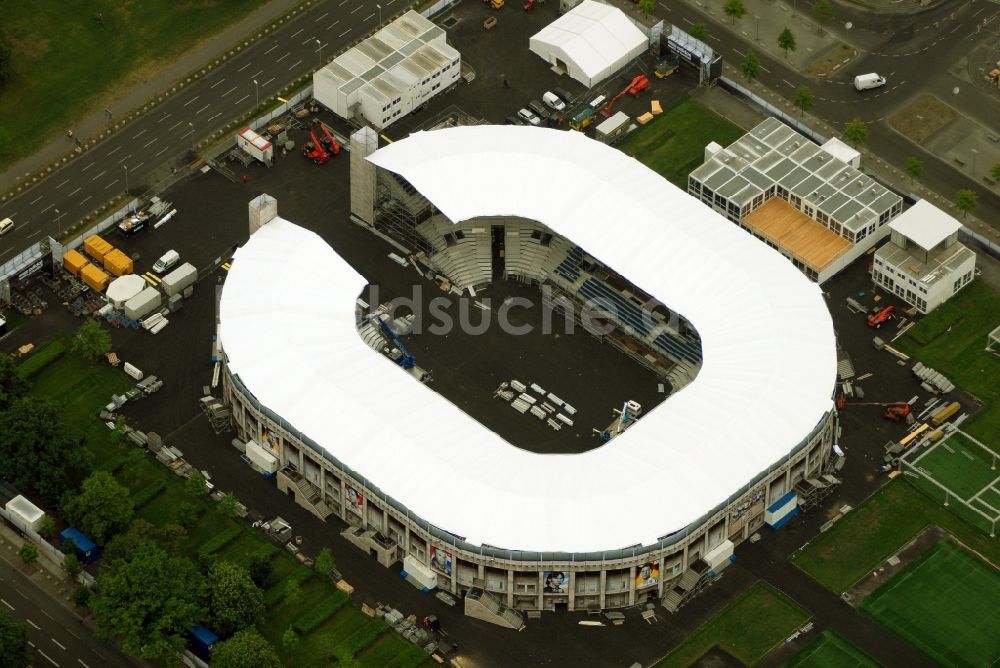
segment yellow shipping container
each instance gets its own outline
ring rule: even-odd
[[[103,292],[106,288],[110,281],[110,276],[95,265],[89,264],[82,268],[80,275],[84,282],[93,289],[98,292]]]
[[[113,246],[98,235],[93,235],[84,240],[83,247],[85,252],[97,261],[101,261],[106,254],[114,250]]]
[[[89,262],[87,258],[76,250],[71,249],[64,252],[63,259],[63,265],[66,271],[75,276],[79,276],[80,272]]]
[[[133,273],[133,260],[119,249],[113,249],[103,257],[103,265],[105,270],[116,276],[120,276]]]

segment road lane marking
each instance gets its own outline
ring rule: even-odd
[[[103,170],[103,171],[92,178],[92,181],[95,181],[101,177],[106,174],[107,170]]]
[[[163,117],[158,120],[157,123],[161,123],[172,115],[171,113],[166,113]]]
[[[115,153],[120,150],[121,150],[122,146],[120,145],[108,153],[108,157],[112,156]]]
[[[75,638],[80,639],[82,639],[80,637],[67,627],[63,629],[66,631]]]
[[[263,71],[263,69],[262,69],[249,77],[252,79],[256,79]]]
[[[68,196],[71,197],[82,190],[82,188],[78,187],[78,188],[69,194]]]
[[[118,183],[118,181],[120,180],[116,179],[104,187],[105,190],[113,186]]]
[[[137,139],[147,132],[147,129],[143,129],[143,130],[136,134],[133,138],[133,140]]]
[[[770,70],[769,70],[761,64],[760,67],[761,70],[765,72],[770,73]]]
[[[39,649],[40,650],[37,650],[39,655],[40,655],[46,659],[51,663],[58,668],[60,664],[59,664],[54,660]]]
[[[340,23],[340,21],[339,19],[331,23],[327,28],[327,30],[330,30]]]
[[[54,207],[54,203],[52,204],[51,204],[45,209],[40,212],[41,213],[46,213],[46,212]]]
[[[158,157],[167,150],[168,150],[169,147],[165,147],[159,151],[154,157]]]
[[[786,79],[782,79],[783,82],[791,87],[795,88],[794,84],[793,84]]]
[[[279,46],[279,43],[275,43],[273,46],[264,52],[264,55],[268,54]]]
[[[352,29],[348,28],[339,35],[338,34],[338,38],[339,38],[343,37],[351,32],[351,30]]]
[[[209,118],[207,122],[210,122],[216,118],[220,116],[221,116],[221,112],[218,113]]]
[[[280,62],[284,59],[290,55],[290,52],[286,52],[286,53],[276,60],[276,62]]]
[[[23,593],[19,588],[15,587],[14,588],[14,589],[20,596],[26,600],[31,600],[28,596]]]
[[[130,158],[132,154],[128,154],[128,155],[122,158],[118,161],[118,164],[122,164],[122,163]]]
[[[40,195],[30,202],[29,201],[29,205],[33,205],[37,202],[42,199],[43,195]]]
[[[172,131],[173,130],[177,127],[182,124],[183,121],[179,121],[173,125],[169,128],[168,127],[168,131]]]
[[[88,195],[87,197],[82,200],[79,201],[78,204],[82,205],[92,198],[92,195]]]
[[[92,162],[82,169],[82,172],[84,172],[95,164],[96,163]]]
[[[300,45],[304,45],[312,41],[316,40],[315,36],[308,38],[302,42],[301,41]]]
[[[241,72],[252,64],[252,62],[251,63],[250,61],[236,71]]]
[[[182,106],[186,107],[196,101],[199,97],[200,96],[195,96],[187,102],[182,105]]]
[[[326,12],[318,17],[317,17],[316,21],[319,21],[323,19],[327,16],[328,16],[329,12]]]
[[[70,179],[67,179],[65,180],[56,186],[56,190],[57,189],[68,183]]]
[[[294,70],[297,66],[301,64],[302,60],[299,60],[288,68],[290,70],[288,71]]]
[[[198,113],[199,114],[207,109],[210,105],[211,104],[206,104],[206,105],[195,112],[197,116]]]
[[[249,96],[248,94],[246,95],[235,103],[237,105],[241,103],[245,100],[249,98]]]
[[[25,621],[30,625],[37,630],[41,630],[41,627],[34,623],[31,619],[25,618]]]
[[[29,239],[29,240],[41,234],[41,230],[38,230],[33,233],[29,235],[28,235],[27,239]]]
[[[291,35],[291,38],[295,38],[296,37],[304,31],[304,28],[300,28],[298,31]]]
[[[78,659],[78,662],[85,668],[90,668],[88,664],[85,663],[82,659]]]
[[[275,77],[272,77],[272,78],[262,84],[262,85],[267,86],[267,85],[275,80]],[[300,60],[299,62],[301,62]]]
[[[353,14],[360,10],[362,7],[362,5],[358,5],[348,13]]]
[[[366,22],[370,20],[375,16],[375,12],[373,12],[362,20],[365,22]]]
[[[157,141],[158,141],[158,138],[155,138],[150,141],[146,143],[143,147],[144,148],[146,148]]]
[[[65,651],[66,647],[60,643],[54,638],[51,638],[52,642],[59,647]]]
[[[130,171],[134,171],[136,170],[143,165],[144,165],[144,161],[139,163],[130,169]]]
[[[233,86],[232,88],[223,93],[221,97],[224,97],[233,92],[237,89],[237,86]]]
[[[219,85],[225,81],[225,78],[222,78],[210,87],[212,89]]]
[[[347,0],[341,0],[341,1],[338,6],[342,7],[343,6],[349,1]]]

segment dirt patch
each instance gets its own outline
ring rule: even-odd
[[[893,128],[918,144],[922,144],[925,140],[947,124],[957,116],[957,112],[951,107],[932,95],[921,95],[900,111],[890,116],[889,121]]]
[[[857,55],[856,51],[845,43],[832,47],[832,48],[817,58],[806,70],[806,74],[821,77],[829,77]]]
[[[12,52],[14,56],[13,60],[22,68],[28,63],[34,63],[40,60],[49,49],[49,39],[20,39],[12,36],[9,40]]]
[[[875,571],[863,579],[850,589],[843,596],[848,603],[855,607],[861,604],[873,591],[899,573],[942,538],[950,538],[950,534],[935,526],[930,526],[918,535],[889,559],[894,560],[898,559],[898,563],[891,565],[888,561],[884,563]]]
[[[715,645],[700,657],[692,664],[692,668],[742,668],[744,665],[741,661],[723,649],[719,645]]]

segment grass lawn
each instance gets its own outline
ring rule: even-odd
[[[996,612],[996,605],[1000,598],[1000,573],[951,542],[942,540],[919,559],[878,589],[861,604],[860,609],[883,625],[892,630],[939,664],[945,666],[992,666],[1000,659],[1000,616]]]
[[[938,482],[949,488],[953,492],[967,500],[991,484],[1000,474],[995,470],[991,470],[991,459],[987,459],[988,453],[977,445],[955,434],[918,460],[917,466],[925,470]]]
[[[46,141],[73,127],[74,120],[94,111],[110,95],[124,94],[128,88],[146,78],[157,68],[261,6],[266,0],[202,0],[179,4],[173,0],[144,0],[140,3],[111,0],[47,0],[43,2],[3,2],[3,20],[0,24],[0,36],[12,49],[12,74],[0,97],[0,169],[36,151]],[[104,25],[98,25],[93,17],[103,12]],[[117,118],[128,110],[113,109]]]
[[[705,145],[713,141],[725,146],[744,135],[744,130],[690,98],[685,98],[648,124],[639,128],[628,135],[617,144],[617,148],[642,162],[680,188],[686,191],[688,174],[703,163]]]
[[[1000,324],[1000,293],[980,280],[974,280],[955,296],[924,318],[894,345],[908,354],[941,372],[959,387],[981,399],[986,405],[981,413],[963,425],[963,429],[991,447],[998,447],[997,435],[1000,431],[1000,366],[1000,357],[984,352],[987,334]]]
[[[988,535],[950,511],[956,504],[947,509],[906,481],[897,480],[888,484],[792,556],[792,562],[820,584],[839,595],[876,568],[929,525],[941,527],[994,563],[1000,563],[1000,539],[991,539]]]
[[[810,618],[809,614],[781,593],[764,583],[757,583],[752,586],[737,599],[696,631],[657,664],[657,668],[687,667],[717,644],[747,665],[754,665]]]
[[[858,648],[836,633],[830,630],[825,630],[816,640],[785,664],[785,668],[878,668],[880,664]]]

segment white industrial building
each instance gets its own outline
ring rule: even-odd
[[[339,56],[313,75],[313,93],[316,100],[343,118],[361,117],[378,128],[384,128],[417,108],[427,100],[459,80],[461,69],[460,54],[447,43],[445,31],[412,9],[358,45]]]
[[[872,268],[872,278],[876,284],[916,307],[919,312],[927,314],[971,282],[975,269],[976,254],[957,240],[961,224],[951,216],[925,200],[921,200],[890,223],[891,239],[876,251]]]
[[[646,51],[649,40],[620,9],[591,0],[585,0],[529,39],[529,49],[551,65],[589,88],[609,77]]]
[[[596,285],[628,315],[640,307],[601,286],[585,256],[617,270],[691,321],[700,335],[697,377],[609,444],[576,455],[541,455],[514,446],[369,347],[359,335],[358,293],[368,281],[315,234],[273,214],[237,252],[220,301],[224,396],[241,438],[256,440],[280,461],[276,485],[322,519],[334,514],[352,526],[349,538],[387,565],[400,560],[423,588],[436,585],[494,612],[494,622],[518,624],[508,609],[613,609],[660,598],[670,610],[726,564],[734,547],[763,526],[765,508],[802,486],[834,486],[825,472],[835,431],[832,392],[836,377],[836,350],[832,321],[820,290],[780,256],[627,155],[579,134],[525,127],[471,126],[416,133],[356,160],[407,186],[399,197],[430,202],[443,218],[427,219],[427,232],[462,239],[449,247],[454,272],[478,272],[482,221],[503,225],[510,271],[560,284],[568,297],[584,299]],[[523,177],[503,187],[481,177],[484,167]],[[362,184],[374,191],[379,178],[362,171]],[[281,261],[291,253],[302,259],[293,269]],[[607,220],[628,220],[628,234]],[[558,587],[546,583],[552,572],[560,574]],[[774,327],[794,319],[796,327]],[[532,225],[551,231],[535,235]],[[277,318],[289,327],[269,326]]]
[[[858,152],[839,141],[831,140],[820,147],[776,118],[770,117],[761,122],[741,138],[724,148],[713,142],[705,148],[705,162],[689,175],[688,192],[782,254],[814,281],[822,283],[843,269],[888,235],[890,221],[902,211],[902,198],[860,171],[855,165],[860,164]]]

